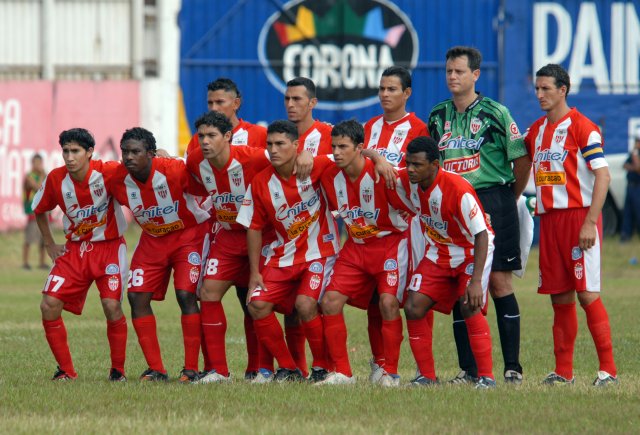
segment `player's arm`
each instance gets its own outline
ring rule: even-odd
[[[482,307],[483,303],[482,275],[484,270],[488,249],[488,234],[486,229],[474,235],[474,268],[473,273],[465,292],[464,300],[464,304],[468,304],[471,311],[475,311],[477,309]]]
[[[300,180],[306,179],[310,175],[313,168],[314,162],[314,157],[312,153],[308,150],[304,150],[299,153],[295,161],[293,173]]]
[[[249,303],[253,290],[260,289],[266,290],[260,270],[260,257],[262,246],[262,234],[261,230],[256,230],[248,228],[247,233],[247,244],[249,261],[250,265],[249,290],[246,303]]]
[[[596,226],[606,198],[611,177],[607,165],[593,170],[595,177],[591,204],[579,234],[579,247],[583,250],[587,250],[594,246],[597,236]]]
[[[376,177],[375,182],[379,181],[381,175],[385,181],[387,189],[393,190],[395,187],[396,179],[398,174],[396,168],[394,167],[374,149],[363,149],[362,154],[363,156],[372,160],[375,166]]]
[[[56,244],[51,231],[47,214],[45,213],[36,213],[35,218],[39,229],[42,235],[44,244],[48,254],[53,261],[55,260],[66,252],[65,246]]]
[[[528,154],[526,154],[518,158],[513,161],[513,172],[515,179],[515,181],[511,187],[514,193],[516,200],[520,197],[527,185],[530,175],[531,170],[532,162]]]

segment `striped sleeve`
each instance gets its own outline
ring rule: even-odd
[[[587,143],[588,145],[581,148],[581,154],[591,170],[593,170],[608,166],[604,156],[604,151],[603,151],[601,135],[596,131],[592,131],[589,135]]]

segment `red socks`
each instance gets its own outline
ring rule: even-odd
[[[139,343],[145,358],[148,366],[152,370],[158,371],[162,373],[167,373],[163,365],[161,355],[156,329],[156,320],[154,314],[133,319],[132,322],[138,338]]]
[[[306,339],[308,342],[313,358],[312,367],[318,367],[330,371],[330,367],[326,344],[325,342],[324,335],[322,318],[319,314],[310,321],[306,322],[302,321],[303,328]]]
[[[567,379],[573,378],[573,360],[574,346],[577,334],[578,328],[577,316],[575,302],[570,304],[552,304],[554,312],[553,334],[554,344],[554,351],[556,362],[555,373]]]
[[[480,312],[464,320],[467,328],[471,349],[477,365],[479,377],[485,376],[494,379],[492,368],[492,346],[489,326],[487,320]]]
[[[110,348],[111,363],[111,367],[118,370],[123,374],[125,374],[124,366],[126,357],[127,331],[128,333],[126,317],[123,315],[120,319],[112,321],[107,320],[107,336]]]
[[[400,316],[391,321],[387,320],[382,320],[382,334],[384,346],[384,353],[385,357],[384,368],[388,374],[398,374],[398,365],[401,343],[403,339],[403,332],[402,319]]]
[[[275,313],[272,312],[267,316],[261,319],[254,320],[254,326],[258,339],[269,351],[276,359],[280,368],[284,368],[293,370],[297,367],[296,363],[291,355],[284,339],[284,335],[281,326],[276,317]]]
[[[581,305],[586,314],[587,322],[590,331],[597,351],[599,362],[599,370],[604,371],[615,377],[618,373],[614,362],[609,319],[605,308],[600,297],[588,305]]]
[[[347,331],[343,313],[334,315],[323,315],[322,318],[326,343],[331,359],[335,365],[335,371],[351,378],[352,374],[347,348]]]
[[[407,327],[411,349],[421,375],[432,380],[436,380],[435,365],[432,346],[433,311],[428,311],[424,318],[417,320],[407,320]]]
[[[256,337],[258,344],[258,365],[259,369],[266,369],[274,373],[274,358],[270,351],[257,339],[257,333]]]
[[[305,336],[302,324],[294,326],[285,325],[285,333],[286,343],[291,355],[296,363],[297,368],[303,373],[304,377],[308,377],[308,368],[306,359]]]
[[[184,353],[184,369],[198,371],[198,364],[201,341],[201,318],[200,313],[181,315],[181,322],[183,335]]]
[[[42,319],[42,321],[47,341],[59,367],[69,375],[74,378],[77,377],[73,364],[67,341],[67,332],[61,316],[58,319],[50,321]]]
[[[385,363],[385,352],[382,331],[382,317],[379,306],[376,302],[375,304],[369,304],[367,311],[368,323],[367,329],[368,328],[369,341],[372,353],[375,363],[383,367]]]
[[[253,320],[250,316],[245,314],[244,317],[244,329],[246,342],[247,358],[247,367],[245,372],[255,372],[260,368],[259,364],[258,347],[258,341],[253,324]]]
[[[201,322],[205,345],[207,354],[211,364],[211,369],[215,369],[217,373],[228,377],[229,373],[226,356],[225,338],[227,327],[227,323],[225,313],[221,302],[201,301]]]

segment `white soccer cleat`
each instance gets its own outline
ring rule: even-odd
[[[387,388],[392,388],[399,387],[400,385],[400,376],[396,374],[397,375],[391,375],[385,372],[383,376],[381,378],[379,382],[380,385]]]
[[[194,383],[199,384],[222,383],[231,382],[231,376],[224,376],[218,373],[212,369]]]
[[[612,376],[608,372],[604,371],[598,371],[597,377],[596,378],[593,383],[594,386],[599,387],[604,387],[617,384],[618,382],[617,377]]]
[[[371,372],[369,376],[369,381],[373,384],[378,384],[385,373],[385,372],[383,368],[375,362],[376,361],[372,358],[369,362],[371,370]]]
[[[270,383],[273,381],[274,377],[274,373],[269,370],[262,368],[260,369],[259,369],[255,378],[251,380],[251,384],[265,384]]]
[[[337,372],[332,372],[322,381],[316,383],[313,385],[354,385],[356,382],[355,377],[349,377],[341,373]]]

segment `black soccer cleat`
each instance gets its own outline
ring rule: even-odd
[[[112,382],[125,382],[128,380],[127,379],[124,374],[117,369],[111,367],[109,375],[108,380]]]
[[[306,380],[299,369],[293,369],[279,368],[276,372],[274,379],[274,381],[279,383],[290,382],[302,382]]]
[[[65,381],[74,380],[77,378],[77,374],[76,376],[72,376],[67,373],[58,366],[56,371],[53,376],[51,380],[56,381]]]
[[[149,368],[143,372],[140,377],[140,380],[143,381],[155,382],[158,381],[167,382],[168,380],[168,375],[152,369]]]
[[[318,367],[312,367],[311,373],[307,379],[309,382],[314,383],[321,382],[325,380],[329,374],[329,373],[326,369]]]
[[[410,381],[410,385],[413,386],[422,386],[429,387],[438,386],[440,383],[438,379],[436,378],[435,380],[424,376],[420,374],[417,377]]]
[[[196,382],[199,379],[199,375],[197,371],[185,369],[183,368],[180,373],[180,375],[178,381],[180,383],[187,384]]]
[[[244,379],[249,382],[254,380],[258,375],[258,371],[246,371],[244,375]]]

